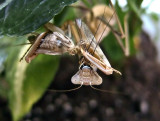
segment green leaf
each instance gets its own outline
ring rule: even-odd
[[[108,36],[106,36],[102,42],[102,44],[101,44],[107,53],[107,54],[109,58],[109,60],[111,60],[116,63],[116,62],[121,63],[121,62],[124,58],[124,54],[116,39],[111,32]]]
[[[54,15],[58,14],[65,6],[77,1],[78,0],[11,0],[13,1],[6,6],[0,11],[0,35],[7,35],[5,34],[12,35],[23,35],[31,32],[39,28],[39,27],[47,22],[52,19]]]
[[[62,12],[54,17],[54,24],[59,26],[63,25],[63,23],[69,20],[75,20],[75,18],[77,18],[75,11],[75,8],[70,6],[68,6],[64,8]]]
[[[140,20],[141,16],[141,12],[140,8],[137,7],[140,6],[141,1],[140,3],[139,1],[139,6],[138,4],[137,6],[138,2],[137,3],[136,5],[136,0],[127,0],[129,8],[137,15]]]
[[[82,0],[83,3],[89,8],[93,7],[92,6],[88,0]]]
[[[159,15],[155,13],[152,12],[152,14],[151,12],[149,16],[156,22],[159,22]]]
[[[53,79],[55,75],[58,68],[59,62],[59,58],[56,57],[58,56],[40,55],[37,57],[29,64],[22,60],[22,62],[19,62],[19,60],[25,52],[28,47],[26,46],[22,46],[24,47],[19,47],[13,48],[15,47],[10,48],[10,52],[7,59],[6,64],[6,77],[10,87],[8,91],[9,102],[9,106],[12,114],[13,120],[13,121],[17,121],[21,118],[31,109],[33,104],[41,97],[46,90]],[[9,39],[20,41],[22,42],[22,41],[28,39],[25,37],[20,37],[18,38],[14,37]]]
[[[7,57],[7,52],[6,48],[7,50],[6,46],[7,47],[9,43],[6,41],[8,41],[7,37],[6,39],[2,39],[2,37],[0,37],[0,97],[7,98],[7,94],[6,94],[8,87],[8,86],[5,80],[5,76],[4,72],[5,68],[4,63]]]

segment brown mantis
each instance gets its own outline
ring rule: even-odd
[[[98,37],[99,36],[94,37],[90,30],[84,22],[83,23],[81,19],[76,19],[76,21],[75,22],[69,21],[68,24],[68,31],[67,31],[69,36],[66,35],[64,31],[60,29],[49,23],[45,25],[48,30],[47,32],[44,32],[38,35],[35,40],[34,44],[32,44],[30,49],[28,53],[25,58],[26,62],[31,62],[31,60],[35,58],[38,54],[59,55],[63,54],[64,53],[68,53],[71,55],[79,54],[80,58],[80,62],[79,71],[73,76],[71,80],[73,84],[88,85],[100,85],[102,82],[102,78],[98,75],[97,71],[96,73],[97,68],[107,75],[109,75],[113,73],[114,70],[117,73],[121,74],[120,72],[112,68],[108,60],[99,46],[99,44],[102,38],[102,34]],[[104,18],[97,15],[96,20],[100,20],[109,27],[114,34],[120,44],[126,55],[128,55],[128,50],[123,49],[124,47],[122,44],[121,40],[117,34],[118,33],[114,33],[115,30],[110,26],[109,22],[106,22]],[[115,13],[115,18],[117,19],[120,29],[122,37],[124,37],[123,31],[121,25],[117,16],[115,12],[115,8],[113,14],[114,15]],[[71,38],[71,32],[76,42],[76,46],[74,43],[72,39]],[[110,2],[112,9],[113,7],[111,0]],[[95,39],[97,38],[98,40]],[[126,44],[127,46],[127,41]]]

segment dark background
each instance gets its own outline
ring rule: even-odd
[[[160,113],[159,108],[160,110],[160,93],[159,89],[160,83],[160,66],[156,60],[157,54],[155,46],[152,43],[148,35],[143,31],[140,36],[141,38],[140,48],[140,52],[143,56],[142,55],[140,59],[138,56],[139,55],[130,57],[125,59],[125,65],[122,70],[122,76],[115,74],[108,76],[105,75],[99,71],[97,72],[103,77],[103,82],[101,86],[97,86],[97,88],[113,91],[120,92],[117,94],[100,92],[95,90],[88,86],[84,86],[81,88],[75,91],[63,93],[55,92],[51,92],[47,91],[43,97],[33,106],[33,109],[20,121],[83,121],[145,121],[159,121]],[[72,84],[70,80],[72,76],[78,69],[77,57],[62,56],[61,58],[60,67],[52,84],[48,89],[58,89],[56,90],[76,88],[76,86]],[[0,110],[1,118],[3,114],[3,121],[10,121],[11,117],[8,109],[6,100],[0,99]]]

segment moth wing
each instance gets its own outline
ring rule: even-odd
[[[74,84],[81,84],[82,83],[80,78],[81,78],[79,74],[80,74],[80,69],[73,77],[72,75],[71,82]]]
[[[102,83],[102,79],[98,74],[96,71],[92,70],[91,71],[90,76],[87,77],[87,78],[84,76],[80,74],[82,70],[80,70],[71,78],[71,82],[74,84],[82,84],[82,81],[84,85],[91,85],[89,84],[96,85],[100,85]]]
[[[97,72],[92,70],[92,79],[91,84],[94,85],[98,85],[102,84],[102,79],[98,74]]]

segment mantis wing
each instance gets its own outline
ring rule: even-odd
[[[84,42],[86,46],[87,43],[88,47],[83,47],[81,48],[85,51],[93,52],[94,54],[95,55],[103,62],[109,67],[111,67],[111,66],[108,60],[100,48],[98,44],[97,46],[97,42],[94,36],[89,29],[86,24],[81,21],[81,19],[77,19],[76,22],[76,24],[79,30],[82,41],[82,45]]]

